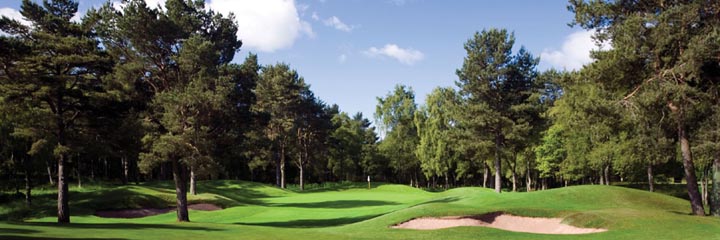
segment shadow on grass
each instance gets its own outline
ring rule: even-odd
[[[113,229],[122,230],[154,229],[171,229],[176,230],[207,231],[221,231],[222,229],[209,228],[205,227],[191,226],[184,226],[181,224],[174,225],[172,224],[142,224],[120,223],[80,223],[60,224],[56,223],[34,222],[12,223],[8,222],[8,224],[22,225],[26,226],[41,227],[53,227],[75,229],[105,229],[109,230]]]
[[[2,235],[0,235],[0,239],[7,240],[32,240],[39,239],[37,240],[43,239],[41,240],[66,239],[87,240],[122,240],[125,238],[64,238],[42,237],[22,236]]]
[[[201,181],[199,185],[199,191],[206,193],[209,193],[229,198],[237,203],[232,204],[227,202],[223,202],[224,207],[230,207],[236,205],[239,203],[257,205],[262,205],[267,204],[260,199],[274,197],[261,191],[256,190],[256,188],[268,187],[262,184],[257,183],[238,181]]]
[[[290,203],[276,204],[272,204],[269,206],[280,207],[287,207],[310,208],[338,208],[336,209],[345,208],[368,207],[373,206],[378,206],[397,205],[400,203],[388,201],[368,200],[337,200],[335,201],[312,202],[308,203]]]
[[[340,191],[354,189],[367,189],[367,182],[326,182],[321,184],[314,183],[305,185],[305,190],[300,190],[299,185],[293,184],[289,184],[287,187],[288,190],[299,193],[312,193],[334,191]],[[373,182],[371,186],[373,189],[388,184],[381,182]]]
[[[174,205],[174,185],[171,181],[143,182],[142,186],[161,194],[150,194],[131,190],[137,185],[99,185],[93,188],[73,189],[69,192],[71,215],[76,216],[87,216],[94,215],[96,210],[115,209],[164,208]],[[192,201],[188,203],[212,203],[226,208],[243,204],[266,205],[262,198],[273,197],[257,189],[268,187],[263,184],[239,181],[200,181],[200,191],[215,194],[223,197],[216,197],[212,199],[200,201]],[[0,219],[15,221],[20,221],[31,218],[51,217],[56,215],[57,207],[57,192],[52,190],[34,192],[32,206],[26,206],[24,198],[9,196],[3,193],[3,202],[0,206]]]
[[[689,200],[689,196],[687,193],[687,185],[685,184],[674,183],[670,184],[663,184],[656,183],[654,186],[654,192],[672,196],[679,198],[686,199],[684,200]],[[646,183],[616,183],[613,185],[618,186],[625,187],[647,191],[649,189],[649,185]]]
[[[455,202],[461,199],[460,197],[443,197],[445,198],[436,199],[424,202],[423,202],[410,206],[411,207],[419,206],[428,204],[441,203],[448,203]]]
[[[71,191],[69,194],[70,200],[69,204],[72,216],[86,216],[93,215],[96,209],[123,209],[146,208],[161,208],[166,207],[172,203],[165,199],[156,196],[135,192],[123,187],[116,188],[100,189],[95,191],[83,192]],[[47,192],[33,196],[33,202],[31,206],[27,206],[23,200],[17,200],[0,207],[0,219],[16,221],[21,221],[28,218],[39,218],[56,216],[57,212],[57,206],[56,193]]]
[[[0,227],[0,233],[9,234],[26,234],[37,233],[40,232],[36,230],[26,229],[8,228],[4,228]],[[0,239],[4,239],[5,238],[0,238]]]
[[[240,225],[261,226],[273,227],[296,228],[312,228],[331,227],[344,225],[364,221],[381,215],[367,215],[365,216],[346,218],[322,219],[304,219],[281,222],[273,222],[251,223],[235,223]]]

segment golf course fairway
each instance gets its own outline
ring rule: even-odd
[[[57,224],[54,215],[54,191],[37,189],[33,209],[26,208],[22,200],[3,202],[0,206],[0,239],[314,239],[560,239],[720,239],[720,218],[689,216],[690,205],[686,200],[657,193],[615,186],[578,186],[526,193],[495,193],[489,189],[473,187],[458,188],[440,192],[430,192],[402,185],[384,184],[368,189],[361,184],[346,184],[300,192],[279,189],[268,185],[239,181],[204,181],[199,183],[199,194],[189,196],[189,203],[218,206],[224,209],[214,211],[190,210],[190,223],[176,223],[174,211],[138,218],[111,218],[95,216],[97,210],[156,208],[166,208],[174,205],[174,190],[169,182],[122,186],[106,185],[71,189],[71,224]],[[396,229],[391,226],[413,219],[423,217],[476,216],[494,212],[501,212],[516,216],[562,218],[562,223],[576,227],[608,229],[604,232],[570,235],[539,234],[508,231],[485,227],[462,226],[435,230]]]

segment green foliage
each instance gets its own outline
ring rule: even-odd
[[[455,167],[459,152],[455,147],[457,144],[452,132],[455,128],[455,124],[459,121],[457,116],[460,102],[459,96],[452,88],[436,88],[426,97],[426,103],[415,114],[415,124],[418,132],[419,142],[415,153],[420,162],[420,166],[426,178],[429,179],[436,176],[450,177],[452,171]]]
[[[466,56],[462,67],[456,71],[459,79],[456,83],[465,102],[463,115],[460,119],[460,126],[467,131],[464,144],[471,145],[475,152],[487,153],[494,152],[495,158],[493,165],[495,169],[495,188],[499,193],[501,184],[501,162],[504,147],[510,146],[511,155],[515,156],[524,146],[525,139],[531,134],[532,125],[539,113],[533,113],[534,108],[531,99],[533,91],[533,84],[537,75],[535,68],[539,60],[526,51],[523,46],[513,57],[512,50],[515,40],[513,34],[509,34],[507,30],[492,29],[478,32],[465,43]],[[511,157],[511,161],[516,161],[515,157]],[[516,167],[511,166],[514,173]]]
[[[533,149],[536,155],[537,163],[536,167],[540,174],[540,177],[546,178],[547,177],[554,177],[559,172],[561,163],[565,160],[567,155],[563,141],[563,129],[562,125],[554,124],[544,134],[540,145]]]
[[[719,51],[720,35],[717,30],[720,23],[716,13],[720,10],[720,3],[714,1],[642,2],[615,2],[571,0],[568,9],[575,13],[575,24],[587,29],[596,30],[596,39],[613,44],[613,48],[604,53],[595,53],[598,68],[610,70],[606,74],[603,70],[593,79],[611,91],[617,91],[624,95],[622,102],[632,110],[635,105],[646,106],[654,106],[648,115],[647,111],[644,116],[653,116],[652,113],[668,111],[676,130],[693,210],[696,215],[704,215],[703,205],[698,191],[695,165],[691,150],[690,139],[696,135],[700,120],[705,116],[712,114],[707,104],[711,103],[717,84],[718,61],[716,57]]]
[[[378,147],[380,153],[389,160],[390,166],[393,170],[399,174],[401,178],[412,180],[414,176],[419,170],[419,162],[414,153],[418,143],[418,134],[414,120],[415,113],[417,110],[414,93],[412,89],[403,85],[396,85],[394,91],[387,94],[385,98],[378,98],[378,103],[375,114],[376,124],[384,137]]]

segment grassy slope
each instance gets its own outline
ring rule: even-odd
[[[0,222],[0,239],[52,238],[179,239],[443,239],[648,239],[720,239],[720,218],[688,216],[689,203],[682,199],[644,191],[610,186],[581,186],[526,193],[509,193],[495,194],[491,190],[479,188],[460,188],[438,193],[431,193],[399,185],[383,185],[369,190],[348,185],[302,193],[281,190],[262,184],[232,181],[201,182],[199,195],[190,197],[190,202],[212,202],[229,208],[214,212],[190,211],[191,223],[174,223],[174,212],[138,219],[109,219],[92,216],[93,209],[145,207],[159,207],[173,204],[174,191],[168,182],[137,186],[113,187],[108,186],[73,189],[71,208],[73,224],[60,226],[53,223],[53,195],[53,191],[38,191],[39,211],[33,211],[31,215],[38,217],[26,222]],[[480,214],[494,211],[505,211],[519,215],[532,216],[565,217],[568,223],[579,226],[610,228],[609,232],[595,234],[565,236],[518,233],[479,227],[466,227],[429,231],[390,229],[389,225],[416,217]],[[0,204],[0,219],[7,219],[22,212],[21,202]]]

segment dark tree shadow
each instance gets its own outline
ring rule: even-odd
[[[288,188],[293,191],[299,193],[314,193],[321,192],[340,191],[354,189],[367,189],[367,182],[339,182],[341,183],[333,182],[318,184],[306,184],[305,190],[299,190],[299,186],[293,185]],[[388,184],[383,182],[372,182],[371,187],[372,189]]]
[[[329,227],[345,225],[363,221],[374,218],[381,215],[367,215],[365,216],[346,218],[320,219],[306,219],[296,220],[281,222],[274,222],[252,223],[235,223],[240,225],[263,226],[274,227],[297,228],[314,228]]]
[[[436,199],[424,202],[418,203],[414,205],[410,206],[411,207],[419,206],[428,204],[439,203],[448,203],[455,202],[461,199],[460,197],[446,197],[444,198]]]
[[[9,224],[22,225],[27,226],[50,227],[58,227],[76,229],[121,229],[126,230],[149,229],[165,229],[198,231],[222,231],[222,229],[209,228],[205,227],[191,226],[185,226],[182,224],[143,224],[121,223],[80,223],[60,224],[56,223],[34,222],[26,222],[22,223],[7,223]]]
[[[471,218],[475,219],[488,223],[493,223],[497,217],[501,216],[502,215],[506,213],[502,212],[491,212],[485,214],[473,216]]]
[[[44,240],[65,239],[84,240],[124,240],[124,238],[63,238],[43,237],[22,236],[6,235],[0,235],[0,239],[7,240],[36,240],[34,239],[40,240]]]
[[[272,204],[269,206],[282,207],[287,207],[310,208],[338,208],[336,209],[345,208],[352,208],[361,207],[378,206],[397,205],[400,203],[388,201],[368,200],[337,200],[335,201],[312,202],[310,203],[290,203],[276,204]]]
[[[28,229],[7,228],[0,228],[0,233],[7,234],[26,234],[37,233],[40,231]],[[0,239],[4,239],[2,238],[0,238]]]
[[[266,203],[261,199],[273,197],[254,188],[268,187],[262,184],[257,183],[238,181],[232,181],[229,180],[225,181],[200,181],[198,185],[199,191],[214,194],[228,198],[236,202],[236,203],[229,205],[238,205],[238,203],[257,205],[263,205]],[[223,207],[230,207],[226,202]]]

